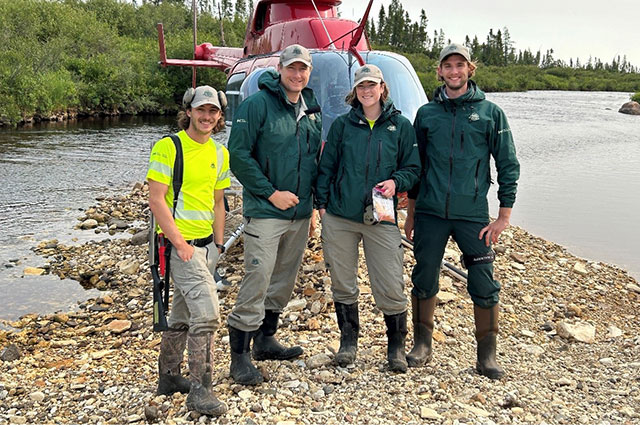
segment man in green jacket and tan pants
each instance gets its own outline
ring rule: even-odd
[[[279,315],[290,299],[306,245],[313,206],[312,192],[317,174],[317,158],[320,147],[321,129],[320,109],[312,90],[306,87],[311,73],[312,61],[309,51],[300,45],[291,45],[282,51],[277,72],[268,70],[258,78],[260,91],[243,101],[235,114],[229,144],[231,170],[243,185],[243,214],[245,218],[244,241],[244,259],[245,275],[239,290],[236,303],[228,318],[231,353],[231,374],[235,382],[249,385],[261,383],[264,378],[251,361],[250,345],[253,338],[253,358],[257,360],[286,360],[301,356],[301,347],[285,347],[274,338],[278,325]]]
[[[405,230],[407,238],[414,240],[415,265],[412,276],[412,300],[414,331],[414,347],[407,357],[409,366],[419,366],[431,360],[435,309],[437,298],[440,268],[448,238],[452,235],[462,252],[465,265],[468,270],[468,289],[474,304],[477,347],[477,369],[480,374],[496,380],[505,374],[496,361],[496,339],[498,331],[499,293],[500,285],[493,277],[494,254],[491,245],[508,225],[516,194],[519,167],[511,132],[505,115],[498,106],[485,99],[484,94],[471,79],[476,67],[472,62],[467,48],[458,44],[450,44],[441,51],[437,72],[439,80],[445,83],[435,91],[433,100],[419,109],[414,123],[422,164],[422,172],[419,184],[409,193],[409,204]],[[496,161],[499,207],[498,219],[490,223],[487,195],[491,182],[490,157]]]

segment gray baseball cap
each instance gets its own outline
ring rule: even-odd
[[[447,57],[453,54],[458,54],[462,56],[469,62],[471,62],[471,56],[469,50],[464,46],[460,44],[456,43],[452,43],[445,47],[441,50],[439,58],[439,62],[441,62]]]
[[[196,108],[202,105],[211,104],[221,110],[222,110],[221,104],[219,99],[218,92],[210,86],[206,85],[204,86],[198,86],[195,90],[191,88],[186,91],[183,98],[183,104],[187,107]]]
[[[353,87],[355,87],[362,82],[367,81],[371,81],[376,83],[380,83],[384,80],[382,72],[377,66],[370,64],[366,64],[356,70],[354,78],[354,83]]]
[[[309,67],[313,66],[312,65],[312,59],[310,53],[308,49],[298,44],[294,44],[285,48],[281,53],[279,59],[281,66],[285,67],[295,62],[301,62],[305,64]]]

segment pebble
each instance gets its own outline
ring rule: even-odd
[[[37,391],[30,394],[29,395],[30,399],[36,402],[42,402],[45,398],[45,397],[44,393],[40,391]]]
[[[314,369],[329,365],[332,363],[332,358],[324,353],[320,353],[309,358],[306,363],[309,369]]]
[[[36,253],[46,258],[48,273],[79,280],[104,292],[98,298],[84,303],[64,322],[55,315],[28,315],[10,324],[20,332],[0,331],[0,348],[16,345],[23,354],[18,361],[0,361],[0,424],[18,416],[23,423],[81,424],[132,423],[175,424],[370,424],[374,425],[441,424],[638,424],[636,373],[640,367],[640,320],[636,315],[640,306],[640,298],[629,286],[638,283],[619,268],[599,263],[585,264],[588,276],[578,276],[571,270],[577,262],[584,262],[561,247],[511,226],[500,235],[504,255],[494,262],[496,278],[503,283],[498,359],[509,375],[503,381],[492,381],[475,373],[474,312],[463,282],[441,274],[441,289],[457,298],[436,308],[433,361],[400,375],[387,371],[384,319],[371,294],[364,257],[360,259],[358,285],[364,290],[359,299],[361,328],[356,363],[346,369],[333,365],[332,357],[339,345],[339,333],[333,308],[329,274],[314,267],[323,261],[319,236],[309,240],[290,306],[286,308],[276,337],[283,343],[303,345],[304,356],[294,361],[254,361],[268,380],[254,388],[236,385],[229,376],[229,348],[226,327],[214,334],[212,366],[214,392],[230,409],[218,419],[186,410],[186,394],[155,396],[158,353],[161,334],[152,332],[152,313],[146,245],[131,245],[130,236],[98,239],[82,244],[38,244]],[[103,197],[85,218],[116,217],[128,223],[131,234],[143,231],[148,205],[143,192],[120,198]],[[231,284],[220,299],[220,318],[228,316],[244,273],[241,245],[228,249],[220,265]],[[554,331],[561,322],[572,325],[584,322],[603,332],[590,344],[566,341]],[[409,278],[414,261],[411,252],[405,250],[403,278]],[[114,320],[131,322],[130,328],[116,334],[108,328]],[[452,242],[447,247],[448,260],[457,263],[461,253]],[[135,259],[139,265],[135,274],[125,274],[119,267]],[[407,349],[412,347],[413,327],[409,311]],[[37,404],[30,396],[41,392],[45,398]],[[612,325],[625,330],[616,339]],[[234,219],[231,214],[227,221],[234,230]]]
[[[584,263],[580,262],[576,262],[573,267],[572,271],[581,275],[585,276],[589,274]]]
[[[420,410],[420,417],[423,419],[435,420],[439,420],[443,417],[439,414],[433,409],[426,407],[421,407]]]
[[[152,423],[156,420],[158,419],[159,414],[159,410],[157,406],[147,405],[149,406],[145,406],[144,413],[145,418],[148,422]]]
[[[287,305],[284,310],[295,312],[303,310],[306,306],[308,302],[304,299],[292,299]]]
[[[112,332],[118,334],[122,333],[130,329],[132,325],[132,322],[128,320],[113,320],[107,325],[107,329]]]
[[[611,339],[612,338],[616,338],[622,336],[623,334],[622,330],[617,327],[614,325],[609,325],[607,329],[607,338]]]
[[[4,362],[11,362],[19,359],[23,356],[18,346],[12,344],[4,348],[0,353],[0,359]]]
[[[45,270],[41,268],[31,267],[25,267],[23,271],[23,274],[28,275],[41,275],[45,274],[46,271]]]
[[[87,219],[80,224],[80,228],[83,229],[92,229],[97,227],[99,222],[94,219],[90,218],[91,219]]]
[[[250,390],[244,389],[238,392],[238,395],[241,399],[246,400],[250,399],[253,397],[253,393]]]
[[[564,321],[557,324],[556,328],[558,335],[564,338],[586,343],[594,343],[595,341],[596,328],[592,324],[584,322],[580,322],[573,324]]]

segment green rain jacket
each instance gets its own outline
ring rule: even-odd
[[[383,107],[382,113],[371,129],[360,105],[335,120],[330,129],[320,162],[316,190],[316,200],[319,208],[326,208],[331,214],[362,223],[365,202],[376,184],[387,179],[395,179],[397,192],[408,191],[417,183],[420,167],[415,134],[410,122],[393,105],[389,98]],[[394,204],[397,200],[394,196]]]
[[[459,98],[451,99],[444,97],[444,85],[435,91],[433,100],[419,109],[414,123],[423,169],[419,184],[409,192],[409,197],[416,200],[416,212],[434,215],[442,218],[464,220],[487,223],[489,219],[487,194],[491,183],[490,157],[494,157],[497,173],[499,207],[512,207],[515,201],[520,168],[510,128],[504,113],[499,107],[486,99],[484,94],[473,81],[469,80],[469,90]]]
[[[321,116],[317,102],[312,90],[308,88],[301,90],[305,106],[296,119],[295,109],[287,100],[286,93],[280,83],[280,75],[274,70],[267,70],[259,79],[259,91],[242,102],[235,113],[228,145],[230,154],[230,168],[243,186],[243,215],[247,217],[263,218],[296,219],[309,218],[313,208],[313,191],[317,174],[317,159],[319,152],[321,137]],[[286,210],[277,209],[268,199],[276,190],[293,192],[299,199],[299,204]]]

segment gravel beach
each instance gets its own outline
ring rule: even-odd
[[[226,326],[217,332],[213,362],[214,390],[230,409],[217,419],[186,410],[185,395],[155,396],[160,334],[152,332],[152,296],[144,228],[147,212],[147,186],[137,183],[131,192],[121,196],[98,200],[79,220],[78,226],[97,230],[95,240],[75,247],[46,240],[33,249],[47,260],[41,270],[25,270],[25,274],[49,274],[72,278],[101,291],[101,297],[84,302],[76,312],[28,315],[7,324],[12,330],[0,330],[0,424],[388,424],[640,424],[640,285],[619,267],[577,258],[562,247],[513,226],[505,231],[497,248],[496,277],[502,284],[498,359],[507,374],[501,381],[493,381],[476,374],[473,308],[464,283],[442,271],[434,337],[434,358],[428,366],[410,369],[404,374],[390,373],[386,367],[386,338],[383,316],[373,302],[363,257],[360,264],[360,308],[361,330],[356,363],[343,369],[332,363],[339,344],[339,332],[333,308],[329,277],[324,267],[319,234],[309,240],[293,297],[283,314],[277,337],[288,345],[301,345],[305,352],[298,360],[255,362],[268,379],[260,386],[238,386],[229,378],[229,347]],[[223,325],[234,301],[243,272],[242,239],[222,259],[219,270],[231,285],[219,293]],[[413,254],[405,251],[405,291],[409,296]],[[459,265],[457,247],[450,243],[445,254],[445,260]],[[240,220],[238,214],[229,218],[228,231],[232,231]],[[127,238],[109,237],[118,230],[125,230]],[[407,352],[412,346],[412,325],[407,338]]]

